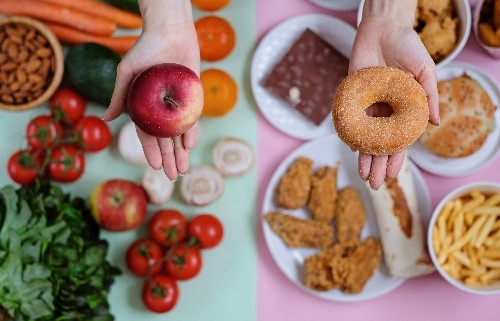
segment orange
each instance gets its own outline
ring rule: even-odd
[[[191,0],[192,5],[201,10],[206,11],[215,11],[220,9],[226,6],[231,0]]]
[[[204,104],[202,114],[202,116],[209,117],[222,117],[231,111],[235,106],[237,99],[237,94],[238,88],[236,83],[230,75],[224,71],[219,69],[211,68],[212,69],[207,69],[201,72],[200,77],[204,91]]]
[[[217,61],[223,59],[231,53],[235,46],[236,36],[234,29],[228,21],[223,18],[211,15],[200,18],[194,23],[197,34],[200,50],[200,59],[211,62]]]

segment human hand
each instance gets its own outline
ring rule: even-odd
[[[127,54],[122,59],[118,66],[115,87],[110,104],[103,117],[106,122],[117,118],[126,108],[128,91],[132,81],[139,72],[152,65],[160,63],[173,62],[187,66],[200,75],[200,60],[197,37],[191,14],[190,0],[164,0],[162,1],[139,1],[143,20],[143,30],[137,41]],[[136,130],[144,151],[147,160],[150,166],[155,169],[163,168],[166,175],[172,181],[187,171],[189,167],[189,151],[195,146],[197,133],[197,124],[180,136],[172,138],[158,138],[147,134],[136,126]]]
[[[372,66],[390,66],[403,70],[416,79],[422,86],[426,92],[429,109],[429,122],[435,125],[439,125],[439,108],[435,64],[413,27],[413,23],[415,15],[416,0],[366,0],[363,11],[363,18],[358,28],[350,58],[349,74],[359,69]],[[385,178],[390,179],[396,177],[401,167],[406,151],[393,155],[382,155],[378,156],[359,153],[358,160],[359,175],[364,180],[368,180],[371,188],[378,189],[383,183]],[[390,115],[390,107],[384,104],[378,104],[370,107],[367,113],[378,117]]]

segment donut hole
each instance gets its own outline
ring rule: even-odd
[[[376,102],[365,109],[366,116],[367,115],[373,117],[390,117],[393,113],[394,111],[391,105],[387,103],[383,102]]]

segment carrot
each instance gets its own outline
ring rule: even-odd
[[[83,31],[97,35],[111,35],[117,29],[117,25],[114,22],[61,6],[43,2],[30,0],[0,0],[0,14],[9,15],[22,15],[37,19],[49,21],[65,25]]]
[[[104,46],[120,54],[126,54],[128,51],[137,40],[138,36],[99,36],[85,33],[75,29],[45,21],[42,20],[46,26],[48,26],[60,41],[72,45],[87,42],[93,42]]]
[[[142,20],[141,16],[112,6],[102,2],[94,0],[40,0],[40,1],[54,4],[80,11],[94,16],[99,17],[115,22],[120,27],[131,29],[136,29],[142,27]]]

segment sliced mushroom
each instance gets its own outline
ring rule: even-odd
[[[240,139],[232,137],[228,137],[219,141],[214,148],[212,154],[214,165],[224,176],[240,176],[248,172],[252,167],[254,163],[254,155],[251,146],[246,142]]]
[[[166,175],[163,169],[156,170],[150,167],[151,166],[146,166],[142,177],[141,184],[148,196],[149,201],[153,204],[158,205],[164,204],[166,202],[170,199],[173,193],[175,183],[171,181]]]
[[[120,131],[118,139],[118,148],[119,152],[124,159],[129,162],[135,165],[142,166],[149,165],[143,151],[142,145],[137,135],[135,124],[131,121],[123,126]]]
[[[181,196],[187,204],[197,206],[205,206],[215,201],[220,198],[224,190],[224,181],[222,176],[214,167],[207,165],[199,165],[191,167],[182,177],[180,190],[181,192]]]

